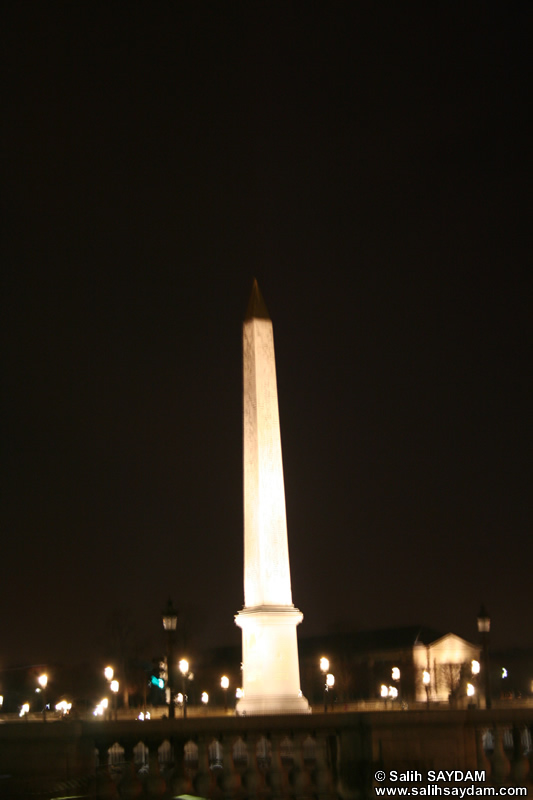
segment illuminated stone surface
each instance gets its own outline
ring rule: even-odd
[[[244,523],[244,608],[236,617],[236,624],[241,627],[243,639],[243,683],[244,697],[237,703],[237,714],[305,713],[309,711],[307,700],[301,696],[296,629],[304,616],[292,603],[281,444],[272,322],[255,281],[243,328],[243,413]]]

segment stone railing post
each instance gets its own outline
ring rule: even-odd
[[[173,737],[171,741],[174,754],[174,767],[170,781],[172,786],[174,796],[186,794],[192,794],[192,782],[187,774],[185,759],[185,751],[184,747],[185,743],[183,739],[177,739]]]
[[[160,773],[158,746],[152,739],[149,743],[149,773],[145,785],[147,794],[149,798],[160,798],[164,797],[166,790],[166,783]]]
[[[300,735],[293,735],[293,766],[290,772],[290,779],[291,793],[296,800],[303,800],[309,792],[309,779],[304,765],[303,756],[303,742],[307,735]]]
[[[492,758],[492,763],[491,778],[493,783],[497,786],[503,784],[510,774],[510,763],[505,753],[503,746],[503,732],[501,727],[495,725],[493,733],[494,737],[494,750]]]
[[[211,781],[211,773],[209,768],[208,747],[206,737],[202,735],[198,737],[198,770],[193,782],[194,789],[197,796],[205,798],[208,797]]]
[[[319,800],[325,800],[331,795],[331,775],[328,766],[328,762],[327,739],[325,734],[321,733],[317,733],[315,738],[316,744],[316,766],[313,775],[314,792]]]
[[[337,790],[342,800],[358,800],[367,796],[370,792],[372,781],[371,731],[358,726],[357,728],[341,730],[337,735]]]
[[[246,800],[254,800],[257,796],[261,778],[257,762],[256,743],[256,738],[248,733],[245,739],[247,751],[247,766],[243,776],[243,783],[246,790]]]
[[[101,736],[95,740],[95,746],[98,751],[98,766],[96,770],[94,778],[90,783],[89,789],[92,794],[100,800],[118,800],[119,796],[117,787],[111,776],[109,765],[109,756],[108,751],[112,741]]]
[[[128,800],[134,800],[142,795],[143,791],[142,783],[137,774],[137,770],[135,762],[135,757],[134,748],[136,744],[132,739],[129,739],[121,744],[124,749],[124,763],[122,775],[119,784],[119,790],[121,799]]]
[[[485,729],[479,727],[475,729],[476,751],[476,769],[485,771],[486,778],[490,780],[491,772],[491,764],[486,754],[484,747],[483,738],[485,733]]]
[[[511,777],[512,781],[515,786],[523,786],[528,777],[530,769],[529,762],[523,750],[522,739],[522,728],[515,725],[512,730],[513,742],[513,754],[511,766]]]
[[[273,733],[270,738],[272,750],[272,757],[270,769],[268,773],[268,782],[271,792],[271,800],[283,800],[285,795],[284,788],[284,772],[281,757],[281,746],[282,736],[278,733]]]
[[[224,735],[222,739],[223,759],[223,769],[221,783],[223,794],[225,800],[233,800],[240,785],[240,777],[235,767],[233,756],[233,737],[229,735]]]

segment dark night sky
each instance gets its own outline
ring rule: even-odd
[[[253,277],[257,278],[274,323],[294,603],[306,616],[298,634],[421,623],[475,639],[475,617],[483,600],[492,614],[494,647],[532,642],[531,212],[530,64],[532,12],[530,3],[401,4],[397,3],[50,3],[3,4],[4,102],[2,181],[3,336],[0,665],[105,657],[109,618],[118,610],[130,614],[147,653],[160,647],[160,612],[170,594],[196,647],[240,640],[232,618],[243,604],[242,557],[241,326]]]

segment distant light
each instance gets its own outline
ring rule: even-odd
[[[72,703],[68,703],[66,700],[62,700],[55,705],[55,710],[63,714],[63,715],[67,715],[70,711],[72,707]]]
[[[0,694],[0,707],[4,705],[3,704],[4,699],[3,695]]]
[[[244,697],[244,692],[242,688],[241,687],[237,687],[236,690],[235,695],[237,699],[240,699]]]
[[[473,684],[469,683],[467,683],[467,696],[471,697],[474,696],[475,692],[475,688]]]
[[[183,695],[182,693],[178,693],[176,697],[176,700],[178,704],[182,704],[183,702]]]
[[[21,707],[21,709],[19,713],[20,718],[21,717],[28,713],[29,713],[30,707],[31,706],[27,703],[24,703]]]
[[[227,690],[229,686],[229,678],[226,676],[222,676],[220,683],[222,688],[225,690]]]
[[[119,684],[118,680],[112,680],[110,684],[110,689],[115,693],[117,693],[119,690]]]
[[[42,689],[46,688],[48,680],[48,676],[45,674],[43,674],[38,677],[38,681]]]
[[[189,664],[187,660],[182,658],[179,662],[179,669],[183,676],[184,676],[188,673],[189,669]]]
[[[480,662],[476,660],[472,660],[471,665],[472,675],[476,675],[480,673]]]
[[[508,670],[504,667],[502,667],[502,679],[508,677]]]
[[[110,681],[113,679],[114,675],[114,671],[113,667],[109,666],[107,666],[104,670],[104,675],[107,680]]]
[[[334,686],[335,682],[335,678],[333,674],[329,673],[328,673],[326,677],[326,684],[328,688],[332,688]]]
[[[201,702],[205,704],[207,704],[209,700],[209,696],[207,692],[203,691],[201,697]]]
[[[400,674],[401,676],[400,669],[397,667],[393,667],[392,670],[391,676],[393,680],[398,681],[396,680],[400,680]]]
[[[423,673],[423,684],[426,685],[426,686],[430,684],[430,674],[428,670],[424,670]]]
[[[330,664],[329,660],[325,657],[321,657],[320,660],[320,669],[323,673],[327,673],[329,669]]]
[[[384,698],[388,697],[389,691],[388,687],[386,685],[382,684],[380,690],[380,695],[383,699]]]
[[[95,708],[93,712],[94,717],[95,716],[103,716],[104,711],[108,708],[108,698],[104,698]]]
[[[398,690],[396,687],[390,686],[389,689],[389,696],[394,699],[398,697]]]

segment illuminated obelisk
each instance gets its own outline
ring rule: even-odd
[[[309,713],[309,705],[301,693],[296,628],[304,616],[292,603],[281,443],[273,334],[273,327],[256,281],[254,282],[243,328],[243,450],[244,490],[244,608],[235,617],[236,624],[242,628],[242,675],[244,696],[237,704],[237,714]]]

